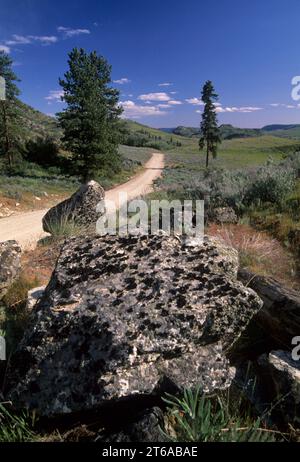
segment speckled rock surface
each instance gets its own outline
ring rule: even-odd
[[[292,360],[292,355],[290,351],[277,350],[261,356],[258,360],[258,364],[260,368],[260,380],[263,381],[264,387],[267,392],[268,400],[270,404],[270,409],[272,403],[276,402],[276,406],[274,406],[272,417],[279,423],[290,424],[300,429],[300,360]]]
[[[17,242],[13,240],[8,241],[0,242],[0,299],[4,296],[7,290],[14,280],[18,275],[20,271],[21,265],[21,249]]]
[[[104,199],[105,193],[104,189],[102,188],[100,184],[94,181],[91,181],[83,185],[69,198],[50,209],[43,218],[43,228],[45,232],[49,232],[51,234],[53,230],[57,225],[62,224],[69,220],[73,220],[78,225],[84,227],[94,226],[101,215],[97,210],[97,204]]]
[[[36,408],[42,415],[54,415],[89,409],[129,396],[159,394],[169,389],[170,383],[176,390],[201,384],[206,392],[230,386],[234,373],[223,353],[224,348],[230,349],[247,325],[252,316],[261,306],[261,301],[252,290],[246,288],[236,280],[238,263],[236,252],[215,240],[202,243],[188,239],[157,235],[137,237],[106,237],[72,238],[64,247],[44,296],[33,310],[30,323],[18,350],[10,362],[7,396],[18,406]]]

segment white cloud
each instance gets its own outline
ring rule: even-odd
[[[167,102],[171,100],[170,96],[167,93],[163,92],[156,92],[158,93],[154,93],[142,94],[137,98],[143,101],[167,101]]]
[[[158,84],[159,87],[168,87],[173,85],[173,84],[169,82],[166,82]]]
[[[178,93],[177,91],[170,91],[170,94],[174,95]]]
[[[31,35],[25,36],[14,34],[11,39],[6,41],[6,45],[10,46],[19,45],[24,45],[31,44],[35,42],[38,42],[44,45],[47,45],[58,42],[58,38],[55,36],[41,36]]]
[[[34,41],[36,41],[46,45],[50,44],[55,43],[59,40],[58,39],[56,36],[28,36]]]
[[[200,99],[196,97],[194,97],[192,98],[186,99],[185,101],[190,104],[195,105],[204,105],[203,101]]]
[[[168,103],[170,105],[181,105],[182,103],[181,101],[177,100],[169,100]]]
[[[164,109],[165,108],[170,108],[171,107],[170,104],[164,103],[160,103],[162,104],[158,104],[157,107],[160,108]]]
[[[165,112],[160,110],[160,108],[156,106],[148,106],[150,105],[145,106],[139,105],[134,102],[130,100],[121,102],[120,103],[124,110],[123,117],[130,118],[138,118],[148,116],[159,116],[164,115],[167,113]]]
[[[58,26],[60,27],[57,27],[57,31],[63,34],[65,38],[71,38],[71,37],[80,35],[85,34],[89,34],[91,33],[89,29],[83,29],[79,28],[75,29],[67,27],[62,26]]]
[[[221,113],[232,113],[236,112],[243,113],[249,113],[261,110],[263,109],[259,107],[254,107],[250,106],[246,107],[225,107],[219,106],[217,107],[216,108],[216,112]]]
[[[15,34],[13,35],[11,40],[7,40],[5,43],[10,46],[22,44],[28,44],[32,43],[32,40],[27,37]]]
[[[9,52],[10,54],[10,47],[5,45],[0,44],[0,51],[2,51],[8,54]]]
[[[51,104],[52,102],[59,103],[57,102],[62,102],[61,99],[61,98],[64,94],[64,92],[60,90],[52,90],[48,93],[50,94],[44,98],[48,101],[48,104]]]
[[[194,111],[197,113],[202,114],[203,111],[199,110]]]
[[[131,82],[131,80],[128,80],[130,79],[123,77],[125,78],[123,78],[116,80],[113,81],[114,83],[119,84],[121,85],[126,84]]]
[[[288,109],[296,109],[300,106],[298,105],[294,105],[282,103],[274,103],[270,104],[270,106],[278,108],[279,107],[285,108]]]

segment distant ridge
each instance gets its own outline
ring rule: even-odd
[[[227,140],[238,138],[254,137],[261,136],[267,134],[271,134],[275,136],[291,138],[292,139],[300,139],[300,124],[277,124],[267,125],[259,129],[252,129],[235,127],[229,124],[221,124],[220,127],[222,139]],[[196,127],[191,127],[180,126],[173,128],[161,128],[160,130],[168,133],[172,133],[184,137],[192,138],[195,137],[199,137],[200,130]]]

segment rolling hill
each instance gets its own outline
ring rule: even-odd
[[[56,119],[45,114],[20,101],[18,102],[19,106],[20,114],[22,119],[23,135],[25,139],[33,139],[39,137],[45,137],[49,136],[55,140],[59,140],[62,135],[62,133],[57,123]]]
[[[242,138],[254,137],[266,135],[270,135],[275,136],[293,139],[300,139],[300,124],[287,124],[289,125],[279,124],[269,125],[265,126],[260,129],[252,129],[235,127],[229,124],[224,124],[220,126],[222,140],[226,140]],[[199,128],[193,127],[179,126],[175,128],[165,128],[159,129],[166,133],[171,133],[175,134],[179,136],[190,138],[199,137]]]

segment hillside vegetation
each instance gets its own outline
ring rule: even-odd
[[[256,137],[266,135],[271,135],[280,137],[284,137],[294,139],[300,139],[300,124],[292,124],[286,125],[282,124],[270,125],[265,126],[260,129],[252,129],[235,127],[229,124],[224,124],[220,126],[221,137],[225,140],[230,139],[252,137]],[[175,128],[162,128],[161,130],[166,133],[171,134],[175,134],[181,136],[190,138],[195,137],[199,137],[200,131],[198,127],[191,127],[179,126]]]
[[[34,139],[40,137],[49,137],[53,139],[58,141],[61,137],[62,133],[55,118],[47,115],[39,111],[24,103],[19,100],[19,107],[22,120],[23,131],[23,135],[25,139]]]

